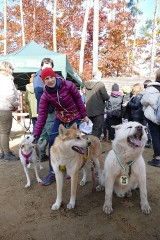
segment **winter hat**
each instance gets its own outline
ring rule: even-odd
[[[41,75],[42,80],[44,81],[46,77],[50,76],[55,77],[56,77],[56,73],[54,72],[52,68],[46,68],[42,70]]]
[[[112,85],[112,91],[119,91],[119,85],[115,83]]]

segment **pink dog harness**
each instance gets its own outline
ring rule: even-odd
[[[27,166],[29,163],[29,158],[32,154],[32,151],[27,154],[25,154],[22,152],[22,148],[21,151],[21,153],[24,158],[25,158]]]

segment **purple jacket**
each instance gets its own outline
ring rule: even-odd
[[[52,93],[52,92],[47,91],[47,89],[45,89],[43,94],[41,97],[39,105],[39,111],[38,118],[36,124],[34,128],[34,135],[38,138],[39,138],[46,122],[46,121],[48,114],[48,110],[49,104],[52,104],[56,111],[55,118],[55,119],[59,119],[57,112],[64,111],[64,109],[68,111],[74,112],[76,111],[77,113],[75,117],[75,119],[82,119],[87,116],[86,109],[83,102],[80,94],[74,83],[70,81],[65,80],[58,78],[58,81],[60,81],[60,85],[57,91]]]

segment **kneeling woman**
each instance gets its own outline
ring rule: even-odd
[[[56,110],[54,122],[52,129],[52,134],[49,140],[49,149],[53,145],[55,138],[58,134],[58,129],[60,124],[62,124],[66,127],[70,127],[75,122],[79,125],[80,121],[83,120],[88,123],[89,119],[88,119],[85,107],[80,94],[74,83],[68,81],[61,77],[55,74],[55,72],[50,68],[44,68],[41,73],[41,77],[45,84],[44,92],[40,99],[38,117],[34,130],[34,135],[37,141],[38,140],[45,124],[47,118],[49,105],[52,104],[55,108],[55,112]],[[46,186],[51,184],[55,179],[52,167],[49,160],[49,165],[50,169],[49,173],[45,179],[43,180],[42,185]]]

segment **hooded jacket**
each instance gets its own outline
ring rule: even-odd
[[[122,93],[121,93],[118,91],[112,91],[111,94],[109,101],[110,103],[108,109],[106,105],[107,114],[107,118],[121,118],[122,110],[122,106],[123,98]]]
[[[142,107],[141,100],[143,95],[141,92],[136,95],[134,97],[133,95],[130,101],[128,102],[127,106],[130,107],[131,113],[131,119],[135,121],[143,121],[144,117],[144,113],[142,109]]]
[[[11,76],[7,76],[3,74],[0,74],[0,79],[3,84],[1,84],[0,91],[0,110],[9,110],[13,111],[13,110],[18,108],[19,104],[18,92],[15,86],[13,81],[13,77]]]
[[[76,119],[83,119],[87,115],[85,107],[82,101],[81,96],[78,90],[75,85],[75,84],[70,81],[65,80],[61,78],[56,78],[56,80],[58,80],[60,84],[58,90],[55,92],[49,92],[47,88],[45,88],[39,104],[39,114],[34,130],[34,134],[38,139],[46,122],[46,121],[48,113],[48,108],[50,104],[52,104],[56,111],[55,115],[55,119],[59,119],[58,113],[62,111],[64,111],[64,115],[66,110],[67,111],[72,112],[76,112],[75,120]]]
[[[37,116],[37,99],[36,101],[33,85],[33,83],[29,83],[31,84],[27,84],[26,86],[25,101],[28,106],[29,116],[31,118],[36,118]]]
[[[86,104],[87,116],[89,117],[93,117],[104,114],[105,102],[105,101],[109,100],[109,96],[106,90],[105,86],[101,81],[91,80],[87,82],[86,81],[85,87],[86,85]]]
[[[157,105],[158,99],[160,95],[160,83],[158,82],[153,82],[149,84],[148,84],[147,88],[146,88],[143,96],[141,100],[141,104],[143,105],[143,109],[145,117],[154,123],[158,124],[159,126],[160,122],[159,124],[156,119],[155,110],[157,109]]]

